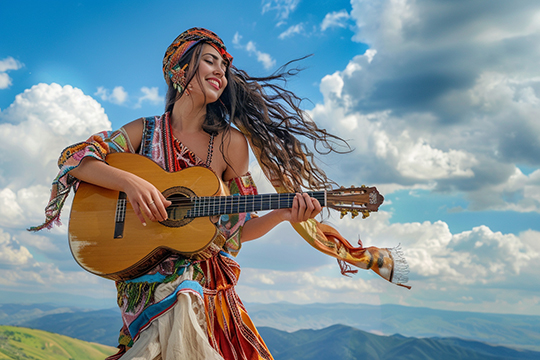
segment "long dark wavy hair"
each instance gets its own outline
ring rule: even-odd
[[[344,140],[318,127],[311,119],[307,113],[300,109],[302,99],[279,84],[286,84],[287,79],[301,71],[297,68],[289,69],[290,65],[302,59],[298,59],[287,63],[270,76],[264,77],[251,77],[244,71],[232,66],[227,67],[225,74],[228,84],[219,100],[207,105],[207,111],[203,129],[209,133],[223,132],[222,142],[220,148],[223,154],[223,143],[227,141],[232,123],[247,137],[262,166],[271,179],[278,179],[291,191],[328,189],[334,183],[315,162],[315,155],[306,144],[297,138],[303,137],[313,142],[313,150],[319,154],[327,154],[331,152],[342,153],[351,151],[349,144]],[[203,43],[199,43],[183,55],[179,66],[189,63],[186,79],[186,87],[194,78],[201,82],[199,78],[195,77],[201,57]],[[166,112],[172,111],[175,102],[183,95],[170,85],[166,97]]]

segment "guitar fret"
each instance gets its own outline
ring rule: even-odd
[[[283,193],[279,194],[266,194],[238,196],[196,197],[191,199],[192,203],[192,209],[187,212],[187,217],[202,217],[226,214],[233,214],[258,211],[265,211],[274,209],[291,208],[295,194],[293,193]],[[315,198],[320,202],[322,206],[326,206],[326,191],[317,191],[315,192],[307,192],[310,196]]]

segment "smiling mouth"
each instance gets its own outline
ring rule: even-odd
[[[207,81],[213,86],[217,89],[219,90],[220,86],[220,82],[218,80],[214,79],[208,79]]]

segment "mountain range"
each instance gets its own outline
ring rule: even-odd
[[[291,333],[265,327],[258,328],[275,359],[276,360],[320,360],[324,359],[355,360],[370,360],[403,359],[426,360],[430,359],[443,360],[479,359],[492,360],[531,360],[540,358],[540,352],[513,349],[454,338],[427,338],[421,339],[404,337],[400,335],[382,336],[372,334],[343,325],[335,325],[321,330],[301,330]],[[0,359],[66,360],[101,360],[117,351],[114,348],[84,341],[45,331],[4,325],[0,327]]]
[[[277,360],[294,359],[396,359],[540,359],[540,317],[466,312],[459,312],[391,305],[376,306],[359,304],[318,304],[298,305],[287,303],[270,304],[246,304],[248,312]],[[122,325],[119,309],[88,310],[72,307],[58,307],[48,304],[21,305],[15,304],[0,304],[0,325],[13,325],[49,331],[84,340],[112,346],[117,344],[118,331]]]
[[[540,352],[524,350],[518,350],[455,338],[410,338],[399,335],[387,336],[380,336],[342,325],[334,325],[327,328],[316,330],[301,330],[291,333],[264,327],[258,328],[272,354],[276,360],[326,360],[330,359],[349,360],[408,360],[459,360],[463,359],[502,360],[526,360],[540,359]]]
[[[345,325],[368,332],[381,335],[400,334],[404,336],[421,338],[430,337],[453,337],[513,347],[525,348],[531,350],[540,351],[540,316],[501,314],[440,310],[427,308],[403,306],[397,305],[384,305],[348,304],[341,303],[327,304],[310,304],[300,305],[283,302],[268,304],[247,304],[246,306],[251,318],[257,326],[264,326],[291,332],[302,329],[322,329],[337,324]]]

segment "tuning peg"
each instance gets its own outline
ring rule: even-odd
[[[340,189],[345,189],[345,186],[341,186]]]
[[[347,214],[347,210],[343,209],[344,210],[341,210],[340,220],[341,219]]]
[[[362,213],[362,218],[364,219],[370,216],[370,212],[368,210],[364,210]]]
[[[350,211],[351,213],[351,218],[354,219],[357,215],[358,217],[359,213],[357,209],[354,209]]]

